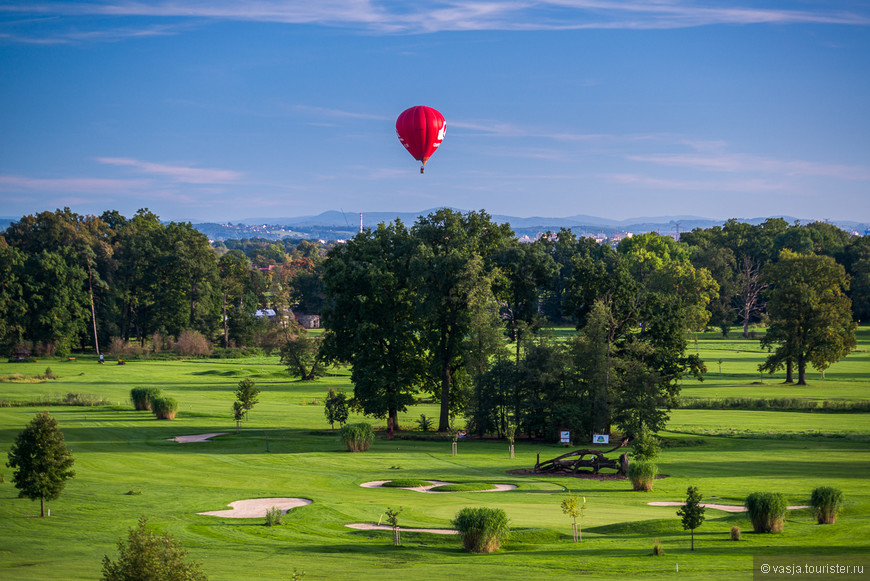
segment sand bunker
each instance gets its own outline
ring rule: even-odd
[[[727,505],[707,503],[699,503],[702,507],[715,509],[733,513],[742,512],[748,511],[745,507],[737,505]],[[683,506],[686,502],[651,502],[647,505],[654,506]],[[787,506],[789,510],[809,508],[809,506],[803,505]]]
[[[448,529],[433,529],[409,528],[399,527],[399,530],[403,532],[421,532],[446,535],[454,535],[458,534],[458,530]],[[346,527],[358,530],[393,530],[393,527],[386,525],[381,525],[362,523],[356,523],[354,524],[347,524]]]
[[[286,514],[290,509],[311,504],[312,500],[301,498],[261,498],[236,501],[227,505],[232,508],[228,510],[213,511],[196,513],[202,515],[215,516],[229,518],[260,518],[265,517],[267,512],[274,507],[281,509],[282,514]]]
[[[405,490],[411,490],[419,492],[432,493],[450,493],[450,491],[433,491],[432,488],[443,485],[456,484],[456,483],[444,481],[436,481],[432,480],[430,485],[410,488],[398,488]],[[497,488],[493,489],[476,491],[464,491],[467,492],[494,492],[512,490],[517,488],[517,485],[505,484],[493,484]],[[379,480],[360,484],[361,487],[371,488],[380,487],[391,480]]]
[[[166,439],[170,441],[175,441],[180,443],[201,442],[208,441],[210,438],[222,435],[226,435],[228,433],[209,433],[205,434],[182,436],[178,436],[174,438]]]

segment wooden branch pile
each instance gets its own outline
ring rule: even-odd
[[[609,458],[605,455],[624,446],[628,443],[627,438],[614,448],[604,451],[593,449],[580,449],[572,451],[552,459],[541,462],[539,453],[534,469],[535,473],[564,474],[571,475],[584,472],[597,475],[602,468],[616,470],[619,475],[626,476],[629,463],[627,455],[623,454],[617,459]]]

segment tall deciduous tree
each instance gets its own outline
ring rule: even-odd
[[[41,517],[45,517],[45,501],[57,499],[65,486],[66,480],[76,475],[73,469],[74,457],[65,444],[63,435],[58,426],[57,420],[46,411],[39,413],[17,437],[8,454],[7,466],[13,468],[13,483],[19,491],[19,497],[33,500],[40,499]]]
[[[327,330],[321,352],[326,360],[352,365],[351,378],[354,385],[354,399],[366,414],[392,419],[394,427],[398,425],[398,414],[412,404],[423,377],[425,357],[419,336],[420,326],[417,317],[418,295],[410,280],[410,268],[415,246],[406,227],[398,220],[390,224],[381,224],[374,230],[367,229],[348,242],[333,249],[324,265],[324,286],[328,301],[322,317]]]
[[[420,336],[429,359],[430,382],[441,402],[438,431],[448,431],[451,413],[458,411],[456,404],[462,400],[459,392],[460,378],[465,374],[463,353],[465,339],[469,335],[471,291],[476,286],[470,278],[476,272],[467,266],[478,256],[489,266],[497,249],[505,245],[512,235],[509,225],[498,225],[483,211],[463,214],[449,209],[442,209],[418,220],[411,232],[417,245],[413,265],[414,287],[418,289],[420,309]]]
[[[798,385],[806,385],[806,365],[810,364],[822,371],[847,355],[856,344],[855,330],[857,325],[852,321],[851,302],[845,293],[850,284],[844,268],[830,257],[795,253],[784,249],[778,262],[768,268],[766,277],[772,286],[768,305],[771,323],[762,344],[768,347],[777,346],[760,368],[771,373],[792,362],[798,370]]]
[[[248,411],[254,407],[258,400],[260,389],[256,387],[255,382],[249,378],[245,378],[238,383],[236,394],[237,401],[244,412],[247,421]],[[234,410],[236,409],[234,405]]]

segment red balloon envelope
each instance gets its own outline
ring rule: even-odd
[[[431,107],[423,106],[415,106],[406,110],[399,115],[396,124],[396,129],[399,140],[415,159],[422,162],[421,173],[425,164],[442,142],[446,128],[446,122],[442,114]]]

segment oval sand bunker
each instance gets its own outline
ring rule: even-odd
[[[286,514],[290,509],[311,504],[312,500],[301,498],[261,498],[259,499],[238,500],[227,505],[232,508],[228,510],[212,511],[196,513],[202,515],[215,516],[227,518],[260,518],[265,517],[268,511],[274,507],[281,510],[282,514]]]

